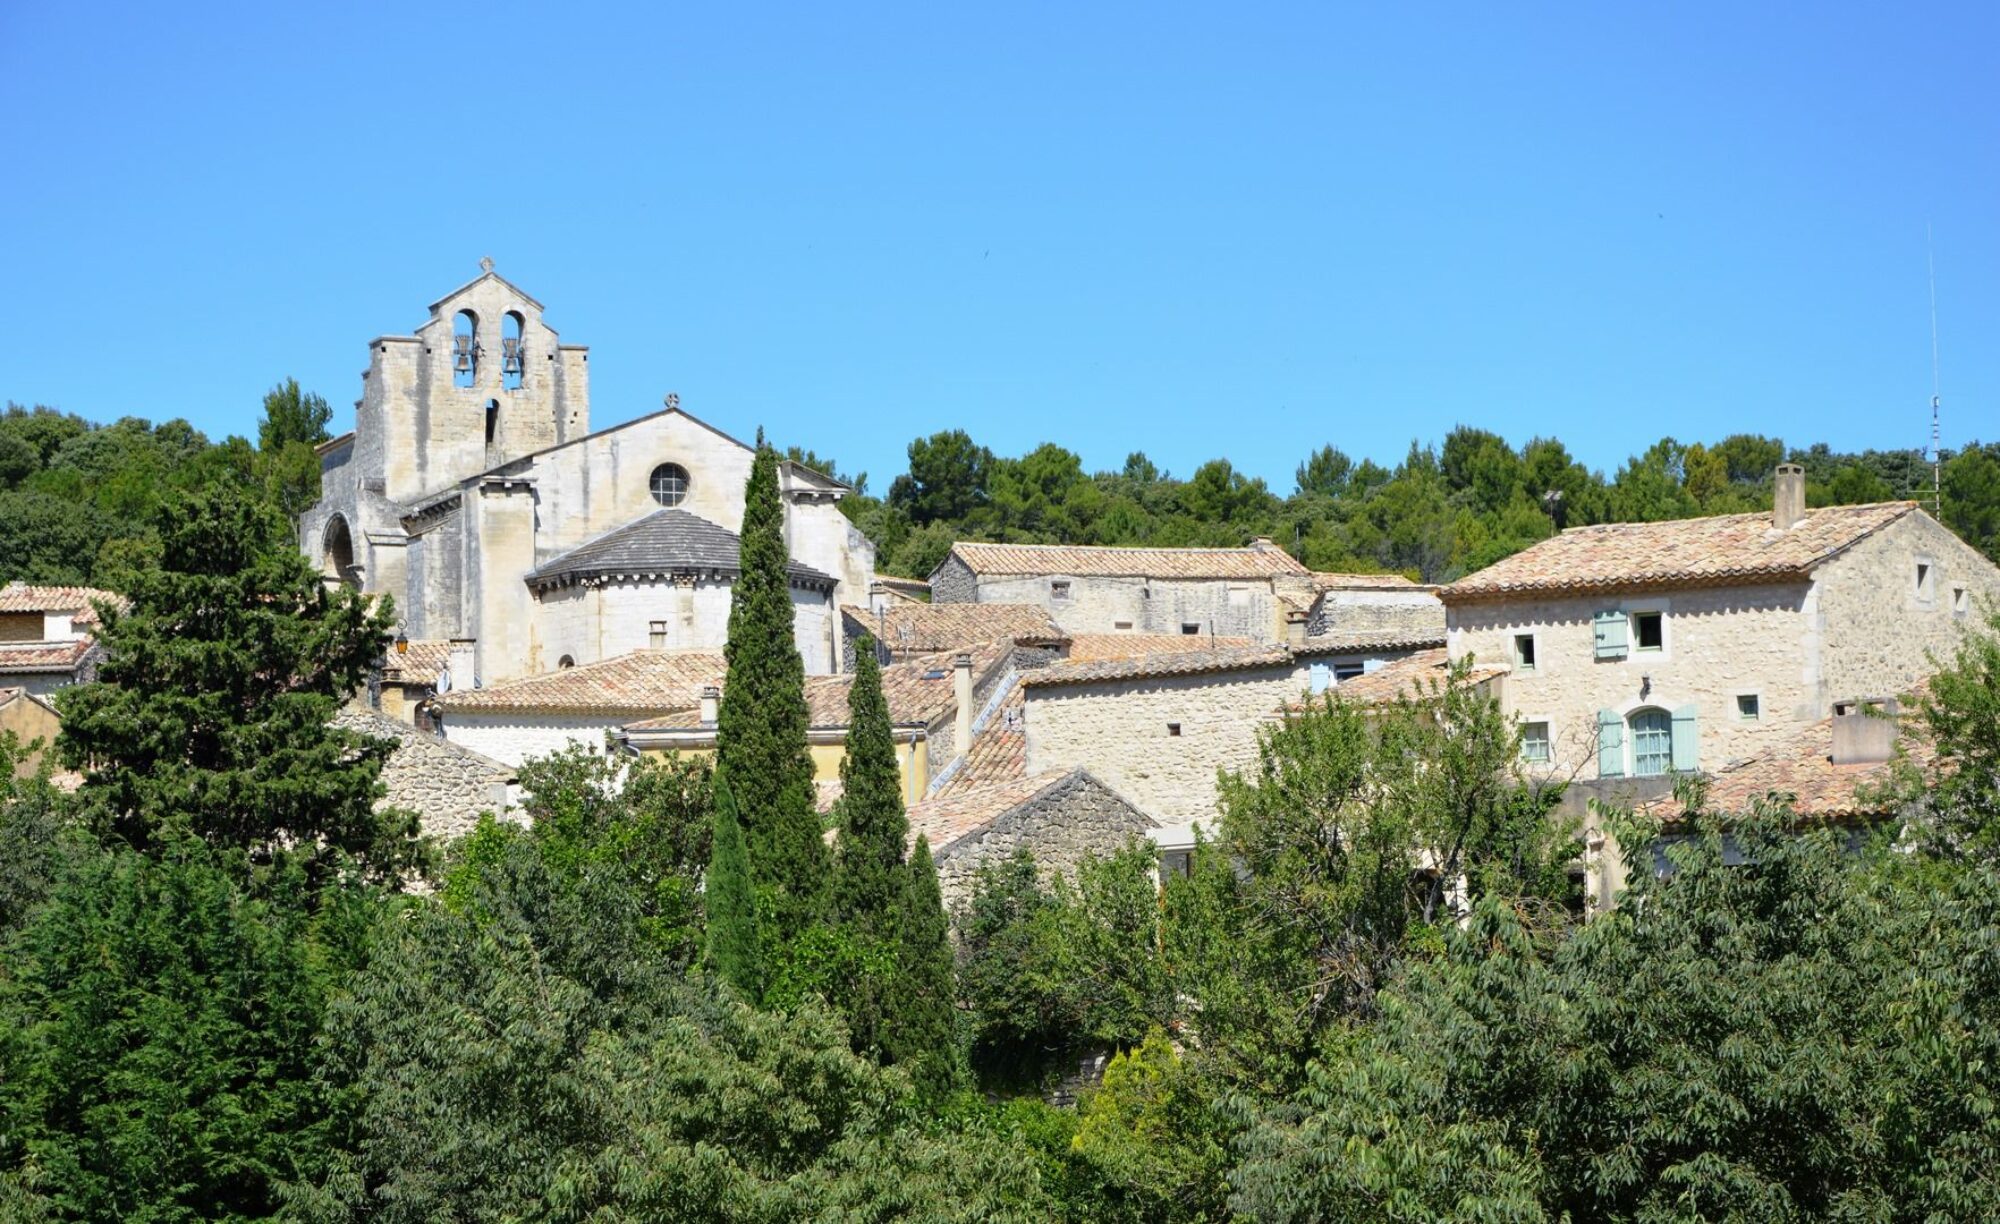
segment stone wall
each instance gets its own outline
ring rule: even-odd
[[[977,602],[980,598],[977,580],[968,566],[953,553],[930,576],[932,603]],[[865,601],[851,601],[866,607]]]
[[[1285,664],[1226,672],[1079,684],[1025,686],[1026,771],[1031,775],[1057,768],[1084,767],[1161,825],[1209,819],[1216,811],[1218,769],[1238,770],[1256,761],[1258,732],[1284,704],[1303,695],[1307,684],[1305,668]]]
[[[970,900],[980,867],[1007,859],[1020,849],[1028,849],[1044,872],[1071,876],[1086,856],[1109,857],[1144,837],[1154,824],[1147,816],[1085,771],[1078,770],[950,846],[936,860],[946,911],[956,913]]]
[[[1045,609],[1061,628],[1071,633],[1182,633],[1189,624],[1197,627],[1197,635],[1248,637],[1258,641],[1275,641],[1283,634],[1279,608],[1269,580],[1171,580],[1137,577],[1078,576],[1053,573],[1042,575],[982,576],[975,581],[978,602],[1027,604]],[[1057,583],[1067,583],[1068,597],[1058,598],[1054,592]]]
[[[352,705],[335,716],[335,726],[396,742],[380,778],[388,794],[376,805],[416,811],[421,817],[423,832],[444,844],[471,831],[484,811],[505,817],[515,806],[515,777],[512,768],[458,745],[436,739],[411,726]]]
[[[1907,515],[1822,567],[1817,576],[1821,665],[1818,701],[1822,716],[1830,715],[1832,702],[1858,697],[1898,695],[1952,659],[1967,628],[1979,627],[1983,602],[2000,599],[2000,569],[1929,516],[1920,512]],[[1917,564],[1929,565],[1928,598],[1917,588]]]
[[[575,744],[602,752],[606,731],[634,720],[632,715],[537,715],[533,714],[452,712],[445,715],[443,733],[449,742],[515,767],[531,758],[548,755]]]
[[[1516,668],[1504,687],[1504,710],[1524,721],[1547,721],[1553,750],[1550,771],[1596,779],[1598,711],[1609,709],[1626,718],[1641,708],[1696,708],[1700,769],[1712,770],[1762,751],[1822,716],[1806,643],[1813,616],[1810,588],[1805,583],[1675,591],[1666,595],[1604,595],[1457,604],[1448,610],[1450,652],[1455,659],[1470,653],[1478,661],[1512,664],[1515,634],[1533,634],[1536,663],[1532,673]],[[1634,634],[1622,659],[1595,658],[1594,615],[1612,609],[1663,612],[1664,649],[1639,651]],[[1739,717],[1735,698],[1745,692],[1759,695],[1760,716],[1752,722]]]

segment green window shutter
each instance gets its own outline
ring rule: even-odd
[[[1606,709],[1598,712],[1599,775],[1606,778],[1624,776],[1624,724],[1622,718],[1614,711]]]
[[[1628,647],[1628,621],[1625,612],[1615,610],[1597,613],[1594,619],[1595,656],[1600,659],[1613,659],[1626,657]]]
[[[1691,704],[1677,709],[1672,713],[1672,765],[1676,772],[1694,771],[1698,765],[1698,730],[1696,706]]]

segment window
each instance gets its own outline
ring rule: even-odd
[[[667,623],[663,619],[649,622],[649,646],[654,649],[662,649],[666,647],[668,634]]]
[[[496,437],[500,414],[500,406],[497,399],[490,399],[485,409],[485,442],[489,447],[493,444]]]
[[[1654,708],[1636,711],[1630,718],[1633,751],[1633,776],[1656,776],[1668,773],[1673,767],[1673,732],[1671,716],[1665,710]]]
[[[1952,614],[1957,617],[1964,617],[1968,615],[1970,610],[1970,597],[1967,588],[1963,586],[1954,586],[1952,590]]]
[[[560,657],[557,665],[559,670],[565,670],[575,667],[574,657],[566,654]]]
[[[1129,621],[1118,621],[1114,623],[1114,631],[1131,631],[1133,628],[1133,622]]]
[[[1364,663],[1345,663],[1343,664],[1335,664],[1333,673],[1336,684],[1362,675],[1367,671]]]
[[[1167,733],[1169,737],[1180,737],[1182,733],[1182,725],[1177,722],[1172,722],[1167,724]]]
[[[649,484],[652,497],[659,504],[666,507],[679,506],[686,498],[689,485],[689,474],[685,468],[675,463],[662,463],[652,471]]]
[[[1597,659],[1623,659],[1627,653],[1627,618],[1625,612],[1618,610],[1611,610],[1597,613],[1594,618],[1594,652]]]
[[[1635,648],[1640,651],[1660,651],[1664,648],[1663,614],[1659,612],[1639,612],[1632,615]]]
[[[1759,721],[1761,717],[1761,698],[1757,693],[1737,694],[1735,701],[1739,720],[1744,721]]]
[[[1915,598],[1922,602],[1928,602],[1934,599],[1934,566],[1928,561],[1919,560],[1915,567]]]
[[[523,327],[524,321],[520,314],[510,311],[503,316],[503,341],[502,384],[504,389],[512,390],[521,388],[524,372]]]
[[[1185,877],[1191,874],[1191,850],[1169,850],[1163,849],[1160,854],[1160,872],[1162,877]]]
[[[1071,592],[1071,583],[1066,580],[1055,580],[1050,583],[1050,595],[1053,600],[1066,600],[1070,598]]]
[[[1182,635],[1199,635],[1201,626],[1197,623],[1182,623],[1180,627]]]
[[[1524,761],[1534,763],[1548,763],[1551,758],[1551,745],[1548,721],[1524,722],[1522,729],[1521,756]]]
[[[1519,634],[1514,636],[1514,661],[1517,672],[1532,673],[1536,668],[1536,642],[1533,634]]]

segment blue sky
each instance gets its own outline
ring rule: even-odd
[[[1666,433],[1691,441],[1746,429],[1846,448],[1923,445],[1931,380],[1925,225],[1935,228],[1947,445],[2000,434],[2000,6],[1992,5],[813,5],[13,5],[0,7],[0,398],[52,404],[94,418],[184,416],[212,434],[253,433],[262,391],[289,374],[328,397],[346,428],[370,337],[414,329],[429,301],[475,274],[481,256],[542,301],[565,340],[592,345],[594,422],[604,426],[656,409],[667,390],[722,428],[810,446],[886,486],[912,436],[958,426],[1004,454],[1055,439],[1101,469],[1140,449],[1180,475],[1218,454],[1288,492],[1297,460],[1325,441],[1386,462],[1464,422],[1523,440],[1550,433],[1607,469]]]

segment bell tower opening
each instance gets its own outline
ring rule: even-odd
[[[518,390],[523,386],[525,369],[525,354],[523,346],[523,331],[525,321],[520,313],[509,310],[503,317],[502,345],[503,349],[502,382],[503,390]]]
[[[471,388],[475,383],[480,348],[478,340],[478,320],[474,312],[464,309],[455,315],[453,325],[452,367],[454,387]]]

